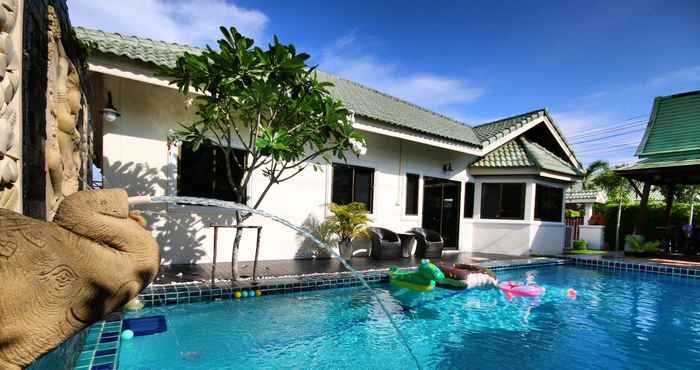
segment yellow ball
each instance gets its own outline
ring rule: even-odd
[[[259,290],[256,290],[255,293],[256,296],[261,296],[262,294],[263,293]]]
[[[237,298],[241,298],[241,293],[240,291],[236,291],[234,294],[234,297]]]

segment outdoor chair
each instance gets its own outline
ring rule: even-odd
[[[417,243],[415,255],[420,258],[441,258],[444,245],[444,241],[441,235],[437,232],[432,230],[421,228],[414,228],[409,231],[415,235]]]
[[[392,231],[385,228],[375,227],[367,227],[371,241],[371,248],[370,257],[377,259],[396,259],[401,257],[401,242],[397,234]]]

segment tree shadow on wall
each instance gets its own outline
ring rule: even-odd
[[[142,212],[160,247],[161,257],[161,264],[193,264],[199,262],[206,254],[204,242],[206,238],[202,231],[211,224],[234,224],[233,216],[224,214],[203,214],[198,217],[189,212],[179,211],[173,212],[172,208],[162,204],[148,204],[137,207]],[[104,184],[108,187],[120,187],[125,189],[130,196],[141,195],[148,195],[152,196],[165,193],[168,188],[168,166],[156,168],[140,163],[117,161],[111,164],[105,159],[103,167]]]

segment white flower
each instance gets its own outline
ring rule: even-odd
[[[355,154],[360,155],[365,155],[367,152],[367,148],[365,144],[360,141],[353,138],[352,137],[349,141],[352,147],[352,150]]]
[[[193,105],[194,98],[192,97],[187,97],[185,100],[185,108],[188,109]]]

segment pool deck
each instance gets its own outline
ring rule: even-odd
[[[258,279],[312,275],[317,274],[330,274],[348,271],[337,259],[296,259],[294,260],[281,260],[259,261],[257,271]],[[162,265],[154,284],[162,284],[189,282],[203,282],[211,280],[212,263],[179,265]],[[431,259],[432,262],[459,263],[468,263],[477,264],[501,261],[510,261],[521,260],[528,257],[497,254],[463,252],[453,251],[445,251],[441,259]],[[367,257],[354,257],[349,261],[357,271],[378,271],[387,270],[391,266],[396,266],[402,268],[409,268],[418,266],[420,259],[415,257],[383,260],[372,259]],[[231,280],[231,262],[216,263],[216,274],[215,279],[222,280]],[[252,276],[253,268],[253,261],[241,261],[239,265],[240,275],[244,278]]]

